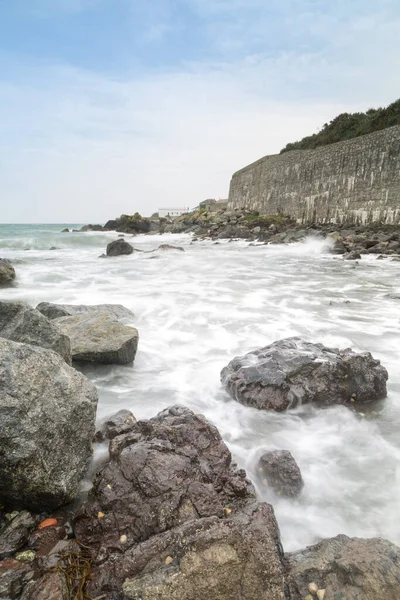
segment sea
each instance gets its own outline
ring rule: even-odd
[[[122,408],[131,410],[137,419],[148,419],[172,404],[180,404],[204,415],[217,426],[235,460],[255,483],[259,499],[273,503],[285,551],[292,551],[340,533],[360,537],[384,537],[400,545],[400,521],[398,517],[400,483],[400,263],[370,255],[355,263],[329,253],[328,243],[314,237],[292,245],[253,245],[244,241],[194,241],[189,234],[124,236],[140,253],[107,259],[99,258],[108,243],[118,237],[115,232],[60,233],[65,227],[78,229],[82,224],[60,224],[52,225],[0,225],[0,257],[12,260],[18,275],[15,286],[0,290],[1,299],[23,300],[34,306],[41,302],[82,304],[119,303],[135,313],[132,323],[140,332],[139,350],[133,366],[87,366],[81,370],[96,384],[99,393],[98,424]],[[231,399],[220,384],[220,370],[234,357],[292,335],[331,346],[371,352],[389,370],[388,398],[380,404],[361,409],[338,406],[322,410],[306,406],[280,414],[248,408]],[[262,453],[272,449],[288,449],[299,464],[306,485],[298,500],[283,499],[257,481],[257,463]],[[102,446],[96,447],[93,469],[100,466],[106,455]],[[185,252],[156,250],[163,242],[182,247]]]

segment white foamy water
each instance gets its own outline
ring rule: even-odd
[[[400,384],[399,301],[385,297],[387,293],[400,292],[400,264],[364,256],[359,266],[326,253],[322,242],[316,240],[289,246],[250,246],[244,242],[193,242],[188,235],[140,236],[129,240],[137,249],[153,250],[162,242],[184,246],[185,252],[140,253],[105,260],[98,258],[115,233],[60,234],[62,226],[0,227],[0,256],[17,260],[18,286],[0,292],[2,298],[24,300],[34,305],[42,301],[69,303],[121,303],[135,313],[134,325],[140,330],[139,349],[134,367],[112,366],[85,367],[84,372],[96,383],[99,393],[98,422],[122,408],[129,408],[137,418],[149,418],[167,406],[178,403],[200,412],[216,424],[239,465],[255,480],[257,459],[266,449],[290,449],[301,469],[306,484],[299,501],[284,500],[258,487],[260,497],[274,505],[285,550],[292,550],[339,533],[360,537],[381,536],[400,544],[398,505],[400,493]],[[283,414],[268,413],[247,408],[230,399],[219,383],[220,370],[235,356],[292,335],[342,348],[350,346],[359,351],[370,351],[389,369],[389,395],[385,402],[362,415],[343,407],[321,410],[306,408]]]

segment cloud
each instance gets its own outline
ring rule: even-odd
[[[257,30],[261,40],[262,26],[253,12],[252,21],[244,25],[235,18],[215,39],[214,25],[227,11],[262,10],[261,0],[230,0],[186,0],[209,24],[208,34],[218,50],[205,61],[180,61],[166,69],[159,53],[156,68],[115,77],[62,64],[35,63],[34,59],[23,64],[3,55],[3,62],[8,64],[9,78],[0,82],[0,176],[2,183],[2,220],[9,222],[101,222],[125,212],[150,214],[163,205],[193,206],[206,197],[226,197],[233,171],[266,154],[277,152],[287,143],[313,132],[340,112],[363,109],[393,101],[399,92],[393,73],[399,72],[400,58],[397,51],[399,16],[391,13],[393,5],[390,1],[350,19],[346,18],[343,1],[337,0],[338,14],[321,14],[322,2],[312,1],[300,4],[295,0],[269,4],[270,9],[283,11],[291,28],[295,19],[289,8],[297,4],[298,30],[295,37],[269,51],[246,42]],[[171,22],[167,1],[161,7],[156,1],[152,15],[146,22],[149,39],[164,39]],[[227,43],[235,40],[231,27],[236,28],[240,51],[228,49]],[[312,31],[313,40],[319,39],[321,43],[303,44],[306,33]]]

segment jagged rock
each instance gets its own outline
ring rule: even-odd
[[[42,347],[57,352],[69,364],[71,364],[71,347],[69,338],[64,334],[40,312],[33,308],[25,302],[17,301],[0,301],[0,337],[8,339],[17,342],[29,344]]]
[[[57,572],[49,572],[44,575],[38,580],[27,585],[21,597],[21,600],[70,600],[71,596],[68,589],[67,583],[64,576]]]
[[[106,250],[107,256],[112,257],[123,255],[128,255],[133,254],[134,250],[133,246],[121,238],[109,243]]]
[[[13,559],[8,559],[0,561],[0,598],[6,600],[14,600],[20,598],[23,588],[34,578],[34,572],[31,566]]]
[[[138,344],[138,332],[136,328],[125,325],[110,317],[107,313],[95,312],[56,319],[55,322],[61,331],[71,339],[71,351],[73,360],[109,364],[127,364],[134,361]]]
[[[361,254],[356,250],[350,252],[344,256],[344,260],[357,260],[361,259]]]
[[[5,286],[10,285],[14,281],[16,277],[16,273],[14,268],[12,264],[6,259],[0,259],[0,286]]]
[[[271,487],[280,495],[292,498],[299,496],[304,485],[300,469],[292,455],[288,450],[276,450],[265,453],[260,459],[258,469],[262,483]]]
[[[93,384],[79,372],[68,366],[62,358],[54,352],[33,346],[0,339],[0,371],[1,375],[0,398],[0,503],[15,508],[24,508],[41,511],[53,508],[69,502],[75,497],[78,485],[89,463],[92,452],[91,441],[94,433],[97,401],[97,391]]]
[[[114,438],[110,444],[111,460],[96,476],[86,504],[78,511],[75,524],[76,533],[81,542],[94,549],[93,578],[88,591],[92,597],[104,595],[111,600],[135,599],[208,600],[243,598],[250,600],[284,600],[282,551],[272,506],[257,503],[252,486],[243,470],[237,470],[231,462],[231,455],[215,427],[204,418],[183,407],[171,407],[150,420],[137,422],[129,433]]]
[[[349,538],[343,534],[334,538],[324,540],[317,544],[306,549],[287,555],[289,574],[287,580],[291,600],[303,600],[307,595],[309,582],[315,582],[320,589],[325,589],[324,600],[345,600],[349,599],[370,600],[398,600],[400,596],[400,549],[390,542],[380,539],[365,539]]]
[[[37,523],[37,519],[27,511],[22,511],[15,516],[11,520],[6,522],[0,530],[0,560],[11,556],[24,546],[29,537],[30,533]]]
[[[101,430],[96,433],[96,441],[101,441],[105,439],[111,440],[120,435],[127,433],[133,429],[136,422],[134,415],[128,410],[123,409],[119,411],[113,416],[106,420]]]
[[[55,303],[42,302],[35,308],[49,319],[55,319],[66,316],[71,316],[79,314],[85,314],[99,312],[108,314],[109,316],[118,320],[132,320],[135,315],[128,309],[121,305],[115,304],[83,305],[53,304]]]
[[[235,358],[221,371],[221,380],[232,397],[243,404],[260,409],[282,411],[300,404],[311,403],[322,406],[354,402],[361,403],[385,398],[387,393],[386,384],[388,374],[385,368],[367,352],[358,354],[349,349],[341,350],[328,348],[320,344],[309,343],[297,338],[288,338],[276,342],[263,348]]]

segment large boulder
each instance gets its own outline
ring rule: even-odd
[[[68,336],[71,341],[71,351],[73,360],[109,364],[126,364],[134,362],[138,344],[138,332],[136,328],[125,325],[117,321],[104,312],[96,313],[91,313],[59,318],[54,321],[61,332]]]
[[[25,343],[55,351],[69,364],[71,364],[71,345],[68,336],[64,334],[40,312],[24,302],[20,301],[0,301],[0,337],[12,340],[16,342]]]
[[[35,308],[49,319],[54,319],[66,316],[71,316],[79,314],[86,314],[96,312],[100,312],[108,314],[109,316],[118,320],[131,320],[134,318],[134,314],[130,310],[123,306],[118,304],[83,305],[57,304],[46,302],[42,302]]]
[[[0,286],[5,286],[9,285],[13,282],[16,277],[15,269],[10,262],[6,259],[0,259]]]
[[[303,341],[299,338],[289,338],[275,342],[268,346],[232,360],[221,372],[221,379],[231,396],[243,404],[260,409],[282,411],[300,404],[313,403],[320,406],[326,406],[337,404],[363,403],[385,398],[387,393],[386,385],[388,374],[385,368],[367,352],[358,354],[350,349],[339,350]]]
[[[279,495],[291,498],[299,496],[304,485],[300,469],[292,455],[288,450],[275,450],[264,453],[259,462],[258,470],[262,483],[271,487]]]
[[[95,386],[79,372],[68,366],[62,358],[53,351],[0,338],[0,503],[15,508],[24,508],[41,511],[52,509],[70,501],[75,497],[79,483],[86,470],[92,454],[91,441],[95,431],[95,420],[97,401],[97,392]]]
[[[115,437],[110,444],[111,460],[96,476],[86,504],[78,511],[75,523],[77,538],[94,551],[93,577],[88,592],[91,597],[105,596],[110,600],[205,600],[231,600],[235,598],[250,600],[284,600],[282,553],[278,529],[272,507],[256,500],[254,490],[245,473],[232,465],[230,453],[215,427],[204,418],[183,407],[171,407],[150,420],[136,422],[128,433]]]
[[[112,257],[122,255],[131,255],[134,251],[133,246],[121,238],[109,243],[107,246],[106,252],[107,256]]]
[[[286,555],[290,570],[287,580],[291,600],[304,600],[304,598],[323,598],[323,600],[398,600],[400,596],[400,549],[390,542],[380,539],[365,539],[349,538],[343,534],[334,538],[324,540],[315,545],[294,553]],[[322,593],[308,596],[310,585],[311,589],[326,590]]]

